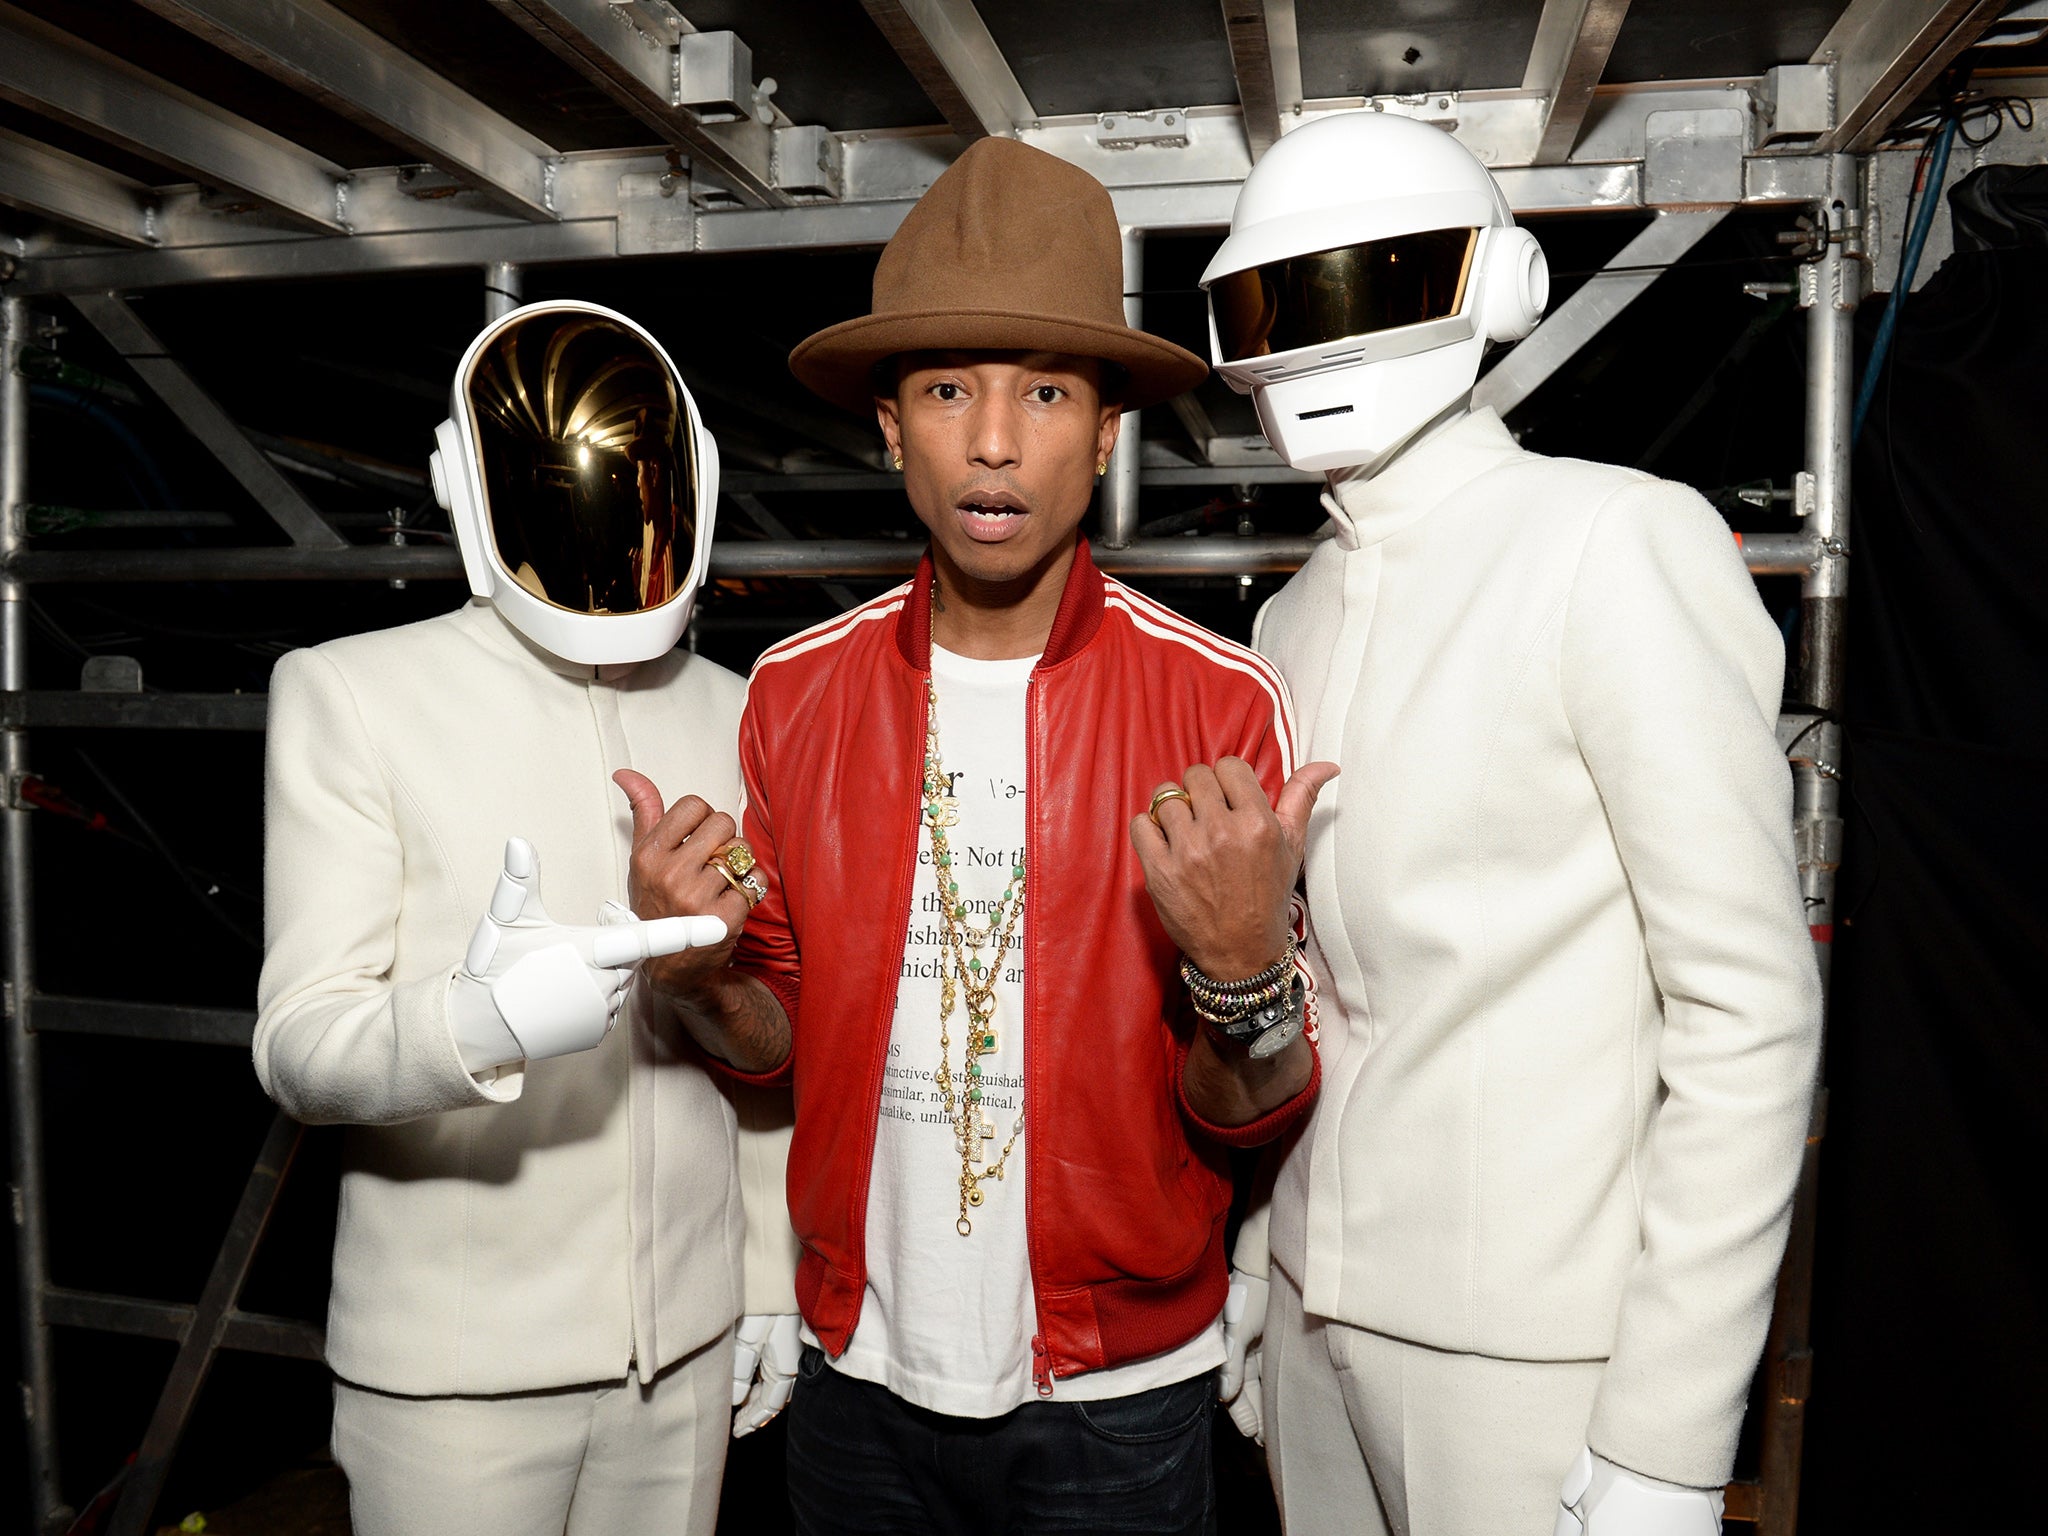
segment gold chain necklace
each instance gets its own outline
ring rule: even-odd
[[[1022,912],[1025,875],[1021,852],[1013,865],[1008,884],[980,929],[969,924],[954,873],[947,828],[958,824],[958,803],[951,795],[940,752],[936,685],[927,677],[928,724],[925,756],[923,813],[931,844],[940,907],[944,918],[941,969],[941,1056],[935,1076],[961,1159],[957,1231],[965,1238],[973,1228],[967,1211],[984,1203],[983,1180],[1003,1180],[1009,1157],[1024,1127],[1024,1113],[1021,1107],[1010,1135],[994,1165],[975,1171],[996,1131],[980,1107],[983,1095],[981,1057],[995,1052],[997,1039],[992,1023],[996,1005],[995,986]],[[950,1021],[958,1003],[965,1001],[969,1031],[963,1046],[962,1083],[957,1085],[950,1064]],[[993,942],[996,950],[985,966],[980,953]]]

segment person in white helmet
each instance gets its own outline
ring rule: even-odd
[[[520,308],[486,326],[461,359],[431,468],[463,556],[473,600],[446,616],[289,653],[272,674],[266,781],[266,940],[253,1059],[266,1092],[301,1121],[348,1125],[326,1349],[336,1379],[333,1442],[359,1536],[713,1531],[735,1382],[752,1391],[738,1428],[766,1421],[787,1399],[796,1351],[794,1250],[781,1189],[788,1111],[721,1092],[677,1032],[653,1026],[631,981],[638,960],[691,945],[731,946],[757,896],[705,854],[701,915],[641,925],[624,910],[631,816],[610,775],[638,767],[717,803],[736,803],[741,679],[676,647],[707,566],[719,472],[715,446],[662,346],[633,320],[590,304],[557,301]]]
[[[1701,1536],[1714,1530],[1767,1320],[1817,1071],[1820,991],[1790,844],[1790,777],[1775,739],[1783,650],[1722,520],[1691,490],[1622,468],[1529,454],[1470,395],[1486,346],[1528,334],[1548,296],[1544,257],[1478,161],[1445,132],[1401,117],[1357,112],[1318,120],[1285,136],[1253,170],[1205,279],[1217,371],[1255,401],[1269,441],[1292,466],[1327,471],[1332,536],[1258,618],[1254,643],[1288,678],[1311,755],[1344,767],[1312,818],[1305,868],[1312,964],[1324,1002],[1324,1088],[1311,1122],[1283,1148],[1270,1209],[1270,1290],[1261,1222],[1248,1223],[1233,1300],[1235,1416],[1264,1437],[1287,1530],[1466,1536]]]

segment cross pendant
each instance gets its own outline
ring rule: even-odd
[[[974,1154],[974,1160],[978,1165],[987,1162],[995,1134],[994,1122],[986,1116],[979,1117],[977,1142]]]

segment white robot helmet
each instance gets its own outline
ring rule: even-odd
[[[1261,159],[1242,187],[1228,236],[1201,278],[1209,297],[1212,360],[1217,372],[1237,391],[1253,395],[1265,433],[1279,455],[1294,468],[1321,470],[1377,464],[1472,389],[1487,342],[1517,340],[1534,328],[1548,298],[1548,266],[1533,236],[1516,226],[1506,200],[1483,164],[1447,132],[1396,114],[1360,110],[1321,118],[1288,133]]]
[[[549,301],[516,308],[487,325],[464,352],[453,383],[450,418],[437,428],[430,466],[435,497],[449,513],[472,594],[487,600],[527,638],[564,660],[591,665],[651,660],[676,646],[709,562],[719,475],[718,451],[670,357],[649,332],[621,313],[580,301]]]

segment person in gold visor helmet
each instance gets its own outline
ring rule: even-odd
[[[737,1375],[753,1393],[740,1427],[766,1421],[786,1399],[796,1351],[794,1266],[773,1097],[720,1087],[643,1004],[638,962],[690,946],[730,949],[761,887],[715,840],[691,845],[704,900],[673,924],[634,922],[623,908],[631,824],[609,776],[633,767],[713,804],[737,804],[741,679],[677,646],[707,564],[718,455],[666,351],[632,319],[586,303],[529,305],[491,322],[463,354],[433,460],[433,481],[461,546],[472,598],[457,611],[397,629],[343,638],[286,655],[272,675],[266,790],[266,947],[253,1054],[265,1090],[297,1119],[347,1126],[326,1347],[336,1381],[332,1448],[350,1483],[352,1527],[363,1536],[557,1536],[649,1530],[711,1536]]]
[[[674,647],[686,626],[708,557],[718,482],[717,450],[668,354],[647,331],[621,314],[579,301],[555,301],[522,306],[489,325],[472,343],[457,370],[449,419],[438,429],[432,467],[436,497],[449,512],[473,594],[489,601],[522,633],[563,659],[592,664],[648,660]]]

